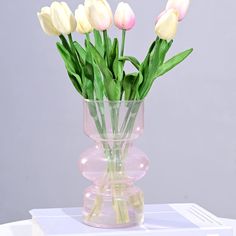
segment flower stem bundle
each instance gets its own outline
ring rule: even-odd
[[[67,4],[63,2],[53,2],[51,7],[44,7],[38,15],[43,30],[49,35],[59,35],[61,42],[57,42],[57,47],[65,64],[69,77],[77,91],[86,99],[102,100],[105,99],[113,101],[122,100],[141,100],[145,98],[150,90],[155,80],[169,71],[184,60],[192,52],[192,48],[178,54],[167,61],[166,56],[172,44],[177,31],[178,22],[184,18],[188,9],[189,4],[189,0],[169,0],[165,10],[159,15],[155,26],[155,30],[157,37],[151,45],[144,60],[141,62],[133,56],[129,56],[125,55],[125,43],[126,33],[134,27],[135,23],[135,15],[129,4],[123,2],[119,3],[114,15],[114,24],[122,31],[121,44],[117,38],[111,39],[108,33],[113,21],[113,16],[111,8],[106,0],[85,0],[84,4],[79,4],[74,16]],[[85,34],[85,44],[82,45],[72,39],[72,34],[75,30],[82,34]],[[125,73],[124,66],[126,62],[132,63],[134,67],[134,73]]]

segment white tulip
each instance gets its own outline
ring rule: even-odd
[[[37,13],[38,18],[41,26],[43,30],[46,34],[51,36],[52,35],[60,35],[60,33],[54,26],[51,19],[51,12],[50,7],[43,7],[40,12]]]
[[[159,15],[158,20],[155,27],[155,31],[159,38],[166,40],[169,40],[174,39],[175,36],[177,31],[178,23],[178,17],[179,15],[177,11],[173,9],[171,9],[169,10],[164,12]]]
[[[113,16],[112,11],[109,4],[108,4],[106,0],[85,0],[85,7],[88,12],[89,19],[91,26],[97,30],[103,31],[109,29],[112,24],[113,20]]]
[[[85,8],[88,9],[89,9],[90,6],[96,1],[98,0],[85,0],[84,3]]]
[[[51,5],[51,14],[52,22],[55,27],[59,32],[63,34],[67,34],[67,35],[75,31],[76,27],[76,21],[74,16],[67,4],[68,3],[62,2],[53,2]]]
[[[80,4],[76,10],[75,13],[75,17],[77,22],[77,26],[76,31],[78,31],[78,32],[83,34],[90,33],[93,29],[93,28],[90,23],[88,18],[88,14],[86,9],[84,5]]]

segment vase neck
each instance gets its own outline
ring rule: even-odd
[[[118,149],[119,150],[123,148],[125,146],[127,146],[132,147],[133,145],[133,141],[131,140],[126,140],[118,141],[111,140],[107,141],[97,141],[96,143],[96,147],[100,149],[110,149],[114,150]]]
[[[86,134],[90,137],[96,141],[99,140],[99,142],[103,141],[108,142],[124,142],[138,138],[142,134],[144,126],[144,108],[143,101],[123,102],[119,102],[89,101],[85,101],[84,106],[84,129]]]

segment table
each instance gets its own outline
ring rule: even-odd
[[[28,220],[24,221],[14,222],[12,223],[0,225],[0,236],[32,236],[31,231],[31,220]],[[236,236],[236,220],[224,219],[221,220],[225,223],[225,224],[234,228],[234,235]]]

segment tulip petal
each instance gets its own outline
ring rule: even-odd
[[[51,36],[54,35],[60,35],[60,32],[58,31],[57,30],[52,23],[51,16],[51,12],[50,7],[43,7],[41,10],[41,12],[37,13],[38,18],[41,26],[43,30],[46,34]]]
[[[157,23],[156,22],[155,30],[156,34],[160,37],[159,38],[166,40],[170,40],[174,38],[176,34],[177,30],[178,22],[178,12],[175,11],[177,10],[172,9],[167,11],[163,14],[162,12],[161,15]]]
[[[132,9],[129,5],[129,4],[122,2],[120,2],[117,7],[114,18],[115,24],[118,28],[122,30],[122,29],[129,30],[133,28],[135,24],[135,15]]]
[[[56,29],[63,34],[68,34],[72,33],[75,29],[76,27],[76,23],[75,18],[72,13],[70,9],[66,3],[64,2],[58,3],[60,2],[53,2],[51,5],[51,12],[52,22]]]
[[[183,19],[187,13],[190,3],[190,0],[168,0],[166,8],[166,10],[172,9],[176,9],[178,11],[179,15],[178,19],[179,21],[183,20]]]
[[[76,30],[80,33],[85,34],[91,32],[93,29],[88,19],[88,17],[86,9],[84,5],[80,4],[75,12],[75,17],[77,22],[77,26]]]
[[[106,0],[86,0],[85,3],[85,8],[87,9],[90,23],[94,29],[104,31],[102,30],[107,30],[112,24],[112,12],[110,7]]]

